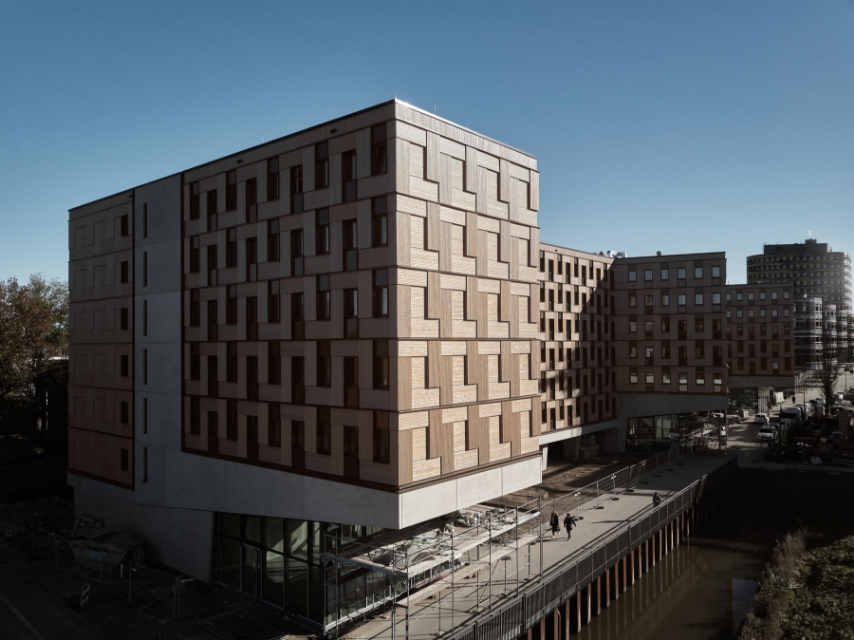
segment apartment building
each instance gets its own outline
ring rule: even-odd
[[[362,569],[343,572],[330,584],[323,557],[393,530],[406,531],[471,506],[539,483],[548,454],[573,458],[665,444],[701,412],[727,409],[726,259],[723,253],[618,258],[542,244],[537,223],[539,180],[537,158],[406,104],[394,100],[69,210],[70,343],[69,478],[78,511],[101,515],[110,528],[130,530],[148,539],[151,556],[190,575],[229,586],[324,629],[357,614],[366,603],[391,598],[387,580]],[[768,337],[768,363],[762,363],[763,334],[743,340],[759,349],[752,371],[775,376],[771,358],[777,346],[785,372],[785,317],[779,317],[778,340]]]
[[[852,276],[850,255],[846,252],[834,251],[829,243],[820,243],[813,237],[802,243],[764,245],[762,254],[747,257],[748,283],[778,284],[788,282],[792,284],[792,297],[798,301],[820,298],[824,307],[833,306],[837,332],[835,342],[839,363],[854,362],[854,340],[852,336]]]
[[[794,375],[796,362],[792,286],[787,284],[771,285],[731,285],[726,287],[727,353],[730,406],[737,409],[765,410],[770,393],[794,389]]]
[[[538,308],[537,159],[398,101],[392,101],[71,210],[69,216],[71,323],[69,462],[78,510],[102,514],[112,528],[132,530],[146,537],[156,558],[189,574],[254,593],[269,604],[321,625],[338,614],[326,610],[321,555],[330,535],[338,546],[388,528],[398,530],[537,483],[541,478]],[[342,583],[341,592],[367,589]]]

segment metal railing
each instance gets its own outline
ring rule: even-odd
[[[613,532],[595,542],[593,546],[578,551],[544,573],[542,580],[522,587],[519,594],[493,606],[490,610],[475,616],[474,620],[459,626],[442,636],[448,640],[512,640],[524,634],[526,630],[553,611],[562,603],[605,573],[607,569],[653,536],[667,523],[683,513],[698,500],[706,485],[706,475],[666,500],[657,508],[622,524]],[[662,465],[650,468],[642,467],[646,474]],[[631,487],[631,481],[627,479],[627,485]],[[639,481],[643,474],[637,474]]]

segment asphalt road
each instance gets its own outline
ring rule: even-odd
[[[0,542],[0,640],[48,640],[63,639],[98,640],[104,637],[84,621],[66,604],[56,594],[54,589],[63,577],[50,571],[46,572],[40,568],[34,571],[31,565],[25,561],[19,550],[9,548],[4,537]]]

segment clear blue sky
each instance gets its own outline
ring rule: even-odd
[[[0,279],[40,271],[51,277],[67,277],[67,208],[380,102],[397,97],[538,156],[541,173],[540,228],[548,241],[590,251],[621,249],[632,255],[726,249],[731,283],[745,281],[744,256],[761,251],[762,242],[802,242],[808,233],[854,254],[854,0],[759,0],[580,2],[239,2],[39,3],[0,0]]]

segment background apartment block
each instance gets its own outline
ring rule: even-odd
[[[763,283],[768,284],[791,283],[793,299],[797,302],[820,298],[826,313],[830,313],[830,305],[834,307],[833,315],[835,331],[832,341],[829,334],[824,340],[833,344],[839,363],[854,362],[854,338],[852,334],[852,276],[850,255],[846,252],[836,251],[827,243],[819,243],[815,238],[809,238],[803,243],[781,244],[765,244],[761,255],[747,257],[747,271],[748,283]]]
[[[748,407],[756,409],[766,409],[769,395],[773,390],[778,392],[794,388],[795,356],[794,306],[791,285],[779,284],[775,285],[731,285],[726,288],[727,344],[727,360],[729,368],[729,382],[731,406],[735,408]]]

